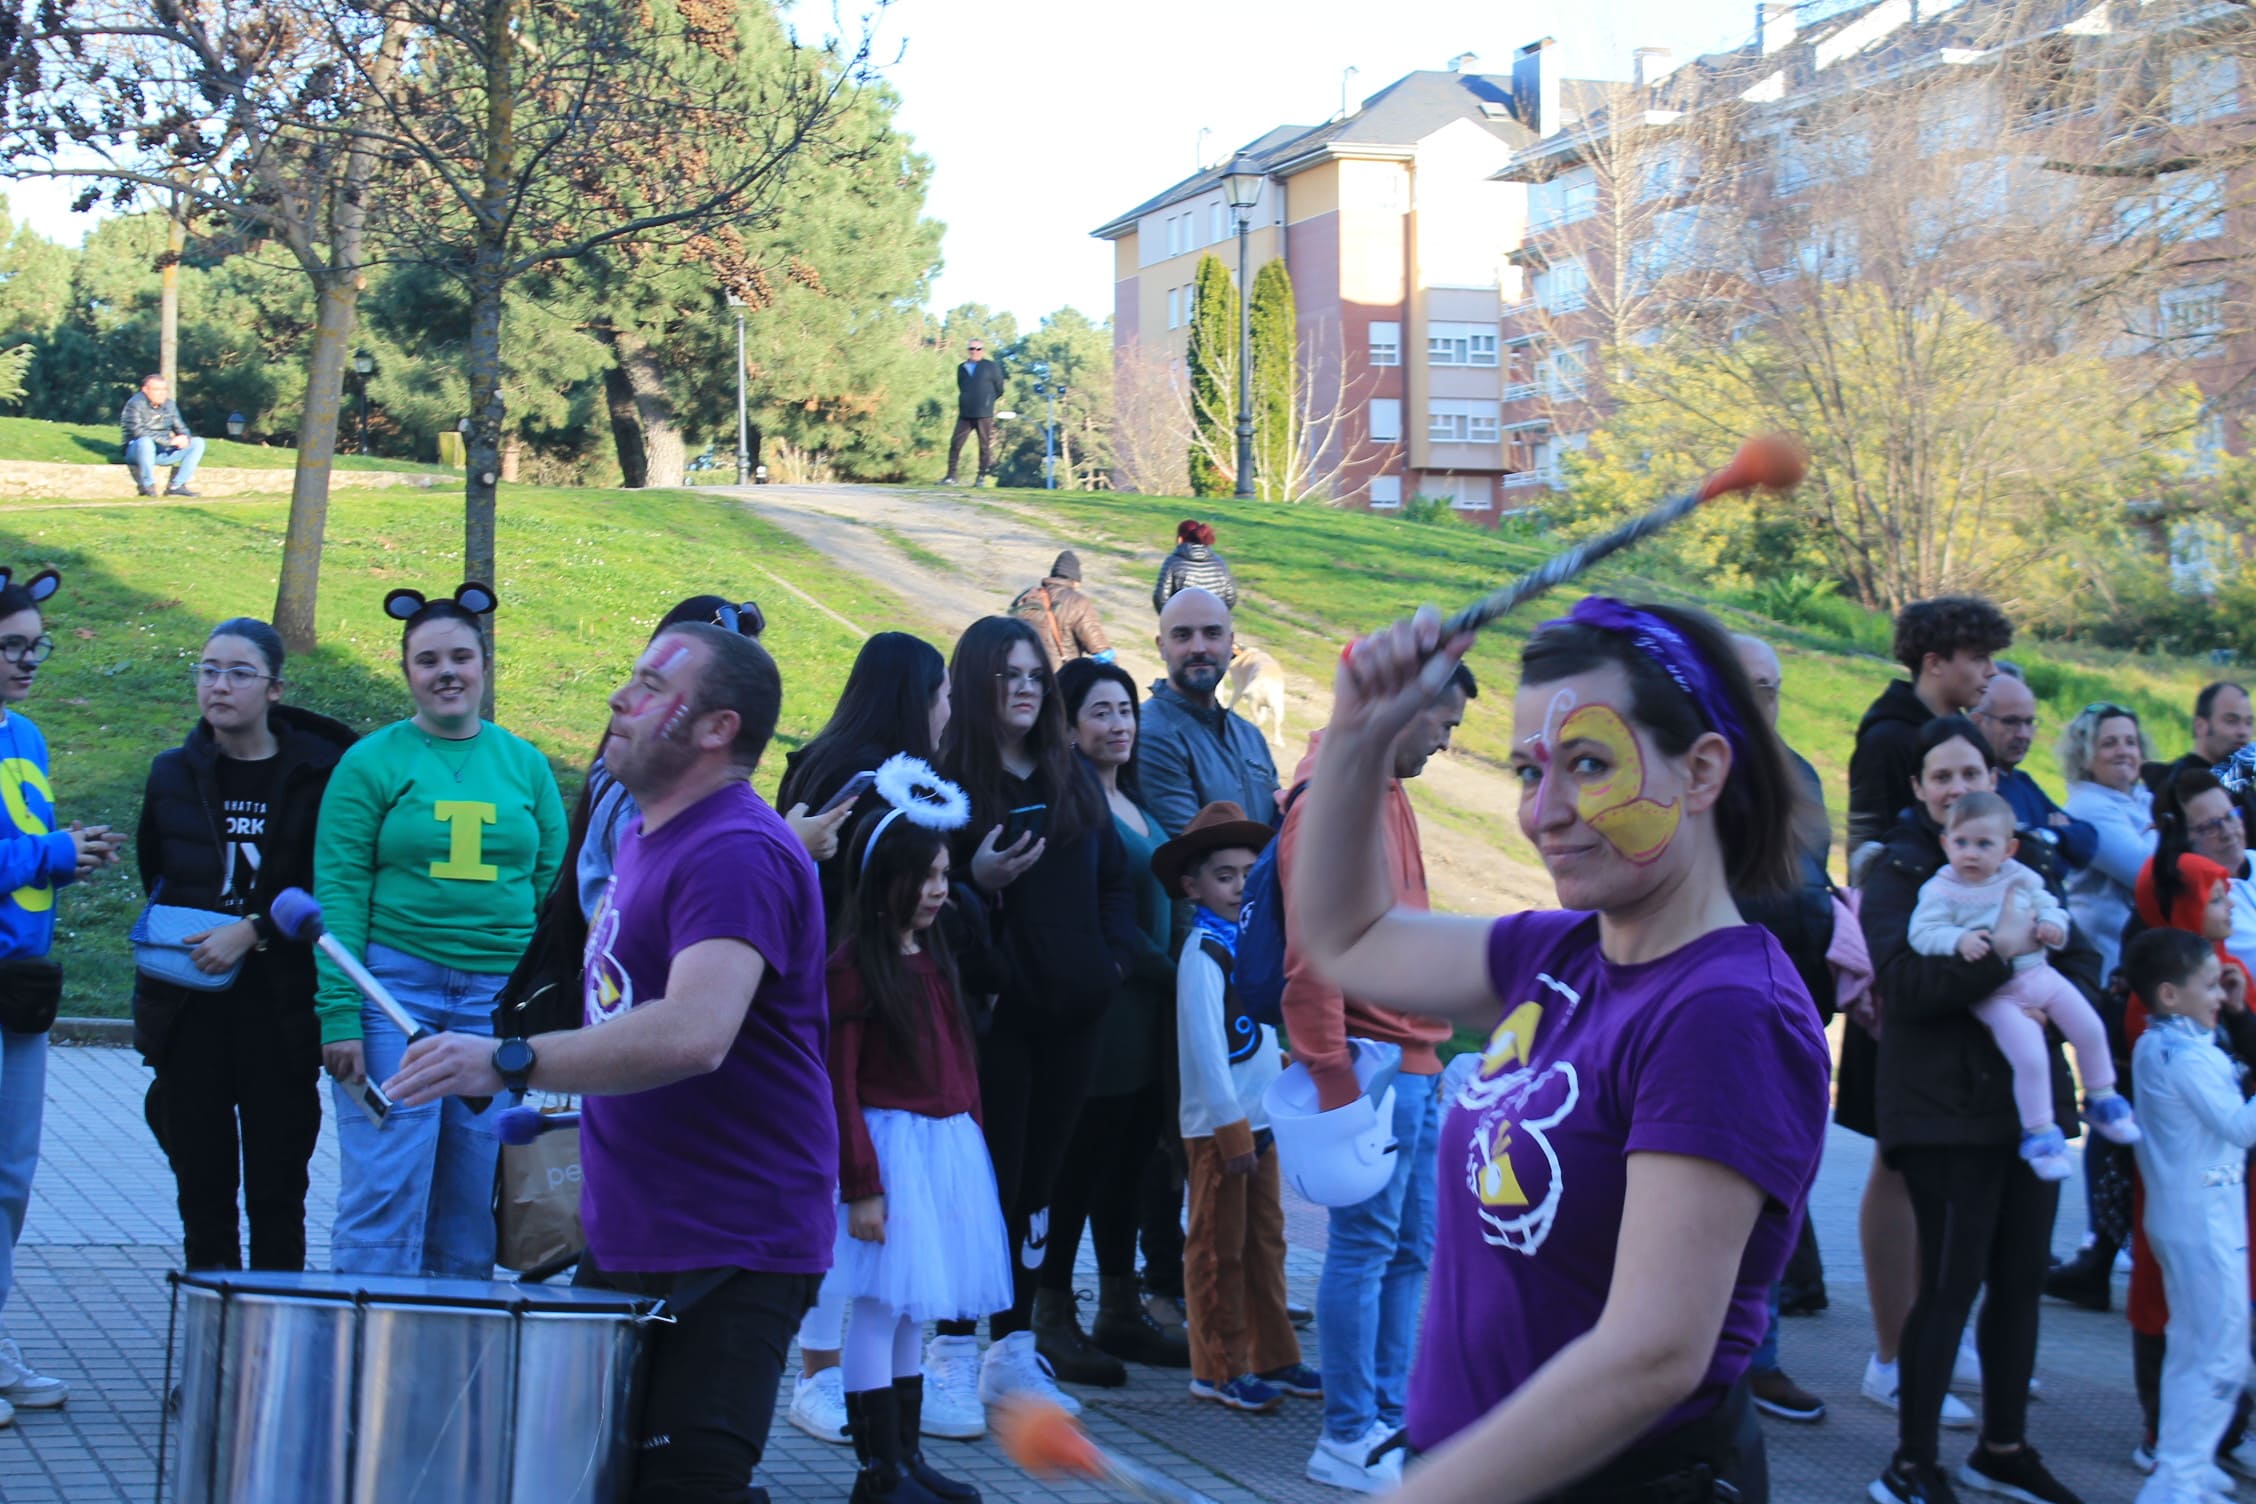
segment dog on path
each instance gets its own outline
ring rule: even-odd
[[[1273,746],[1284,746],[1286,688],[1283,672],[1277,660],[1265,651],[1235,645],[1228,675],[1232,693],[1226,709],[1238,710],[1241,704],[1251,703],[1244,713]]]

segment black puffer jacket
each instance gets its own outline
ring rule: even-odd
[[[1909,781],[1921,770],[1917,744],[1919,730],[1935,716],[1906,680],[1891,681],[1864,714],[1859,723],[1849,765],[1848,843],[1851,854],[1868,841],[1885,841],[1913,797]]]
[[[217,910],[224,879],[224,847],[218,787],[218,745],[210,726],[200,719],[179,747],[160,754],[151,764],[134,849],[144,889],[175,905]],[[270,797],[272,812],[252,893],[254,912],[265,916],[275,895],[288,887],[311,887],[315,833],[322,797],[333,768],[357,736],[341,722],[288,705],[275,705],[268,714],[278,744]],[[311,1011],[316,982],[311,947],[268,934],[267,948],[248,957],[235,987],[265,987],[290,1008]],[[181,1003],[207,996],[136,975],[136,1019],[145,1003]]]
[[[1207,544],[1178,543],[1163,563],[1152,596],[1155,611],[1162,610],[1173,595],[1187,588],[1205,589],[1220,598],[1226,606],[1235,609],[1239,594],[1233,575],[1225,559]]]
[[[1905,1147],[2012,1147],[2021,1139],[2009,1066],[1972,1008],[2003,986],[2011,975],[2010,963],[1994,955],[1970,962],[1956,956],[1928,957],[1911,949],[1907,932],[1921,885],[1944,866],[1940,829],[1923,809],[1914,808],[1894,829],[1864,875],[1860,916],[1882,1009],[1876,1092],[1878,1137],[1883,1153]],[[2101,992],[2098,953],[2072,924],[2067,943],[2047,958],[2097,1008]],[[2078,1120],[2073,1090],[2057,1032],[2048,1028],[2046,1038],[2053,1076],[2056,1121],[2070,1133]],[[2037,841],[2022,839],[2018,859],[2038,872],[2056,899],[2061,897],[2057,858]]]
[[[1738,901],[1743,919],[1768,929],[1783,949],[1818,1009],[1820,1020],[1829,1024],[1836,1010],[1837,990],[1828,959],[1836,920],[1826,864],[1830,846],[1830,828],[1824,810],[1822,782],[1814,768],[1790,748],[1786,753],[1802,784],[1806,805],[1800,836],[1796,886],[1786,892],[1742,897]]]

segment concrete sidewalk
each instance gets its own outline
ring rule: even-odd
[[[51,1053],[44,1147],[7,1324],[36,1365],[72,1382],[71,1402],[62,1411],[24,1412],[0,1437],[0,1500],[10,1504],[155,1500],[168,1313],[165,1273],[179,1257],[170,1176],[140,1117],[147,1074],[128,1049],[56,1047]],[[1784,1362],[1796,1378],[1831,1401],[1831,1414],[1818,1425],[1768,1424],[1775,1499],[1781,1504],[1857,1501],[1892,1449],[1893,1417],[1856,1395],[1871,1336],[1857,1256],[1856,1209],[1871,1151],[1864,1140],[1835,1132],[1813,1202],[1833,1306],[1821,1316],[1787,1323]],[[1302,1470],[1318,1426],[1315,1402],[1293,1401],[1271,1417],[1242,1417],[1186,1398],[1182,1376],[1137,1369],[1126,1389],[1083,1392],[1098,1440],[1210,1494],[1221,1504],[1336,1504],[1347,1495],[1305,1481]],[[2044,1393],[2030,1411],[2029,1435],[2058,1475],[2094,1504],[2130,1500],[2140,1480],[2126,1461],[2139,1431],[2123,1320],[2046,1305],[2039,1368]],[[780,1413],[761,1479],[779,1501],[841,1501],[851,1486],[851,1453],[812,1441],[783,1422]],[[991,1441],[930,1444],[936,1464],[979,1483],[991,1500],[1100,1500],[1091,1488],[1036,1485],[1004,1460]],[[1290,1281],[1297,1299],[1310,1299],[1321,1260],[1324,1222],[1321,1211],[1299,1202],[1288,1208]],[[326,1123],[313,1169],[311,1264],[325,1267],[336,1170],[334,1139]],[[2065,1186],[2056,1248],[2072,1249],[2083,1224],[2080,1183]],[[1955,1463],[1971,1443],[1971,1433],[1946,1433],[1946,1460]]]

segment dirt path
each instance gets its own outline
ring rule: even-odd
[[[946,492],[842,485],[821,487],[698,488],[697,495],[737,495],[762,518],[791,532],[857,575],[881,582],[921,607],[924,623],[939,640],[951,640],[971,618],[1000,611],[1018,591],[1042,576],[1059,550],[1074,546],[1083,561],[1085,591],[1093,597],[1122,664],[1144,685],[1163,672],[1154,641],[1150,589],[1163,552],[1138,557],[1112,543],[1075,540],[1050,528],[1036,507],[974,491]],[[1517,794],[1500,772],[1471,760],[1442,757],[1431,763],[1414,796],[1426,813],[1421,836],[1436,907],[1463,912],[1502,912],[1555,902],[1549,882],[1516,829]],[[1273,749],[1287,779],[1305,750],[1307,732],[1329,719],[1329,688],[1288,670],[1287,746]],[[1473,714],[1501,713],[1484,699]],[[1262,647],[1250,633],[1240,640]]]

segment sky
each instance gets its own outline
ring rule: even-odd
[[[926,212],[945,223],[944,266],[930,297],[937,309],[973,301],[1013,313],[1023,329],[1069,304],[1100,320],[1110,312],[1112,248],[1087,232],[1195,170],[1203,126],[1208,164],[1281,123],[1317,125],[1339,111],[1344,69],[1360,70],[1349,86],[1358,101],[1412,70],[1444,68],[1457,53],[1478,53],[1474,71],[1508,74],[1515,50],[1546,34],[1557,39],[1565,76],[1627,78],[1633,47],[1670,46],[1680,59],[1746,40],[1755,27],[1755,0],[1587,0],[1576,6],[1458,0],[1140,0],[1122,6],[1087,0],[894,0],[879,16],[878,61],[903,99],[899,122],[934,164]],[[90,220],[68,211],[73,186],[25,182],[2,184],[14,216],[53,239],[76,245]],[[794,9],[809,39],[834,23],[827,0],[802,0]]]

